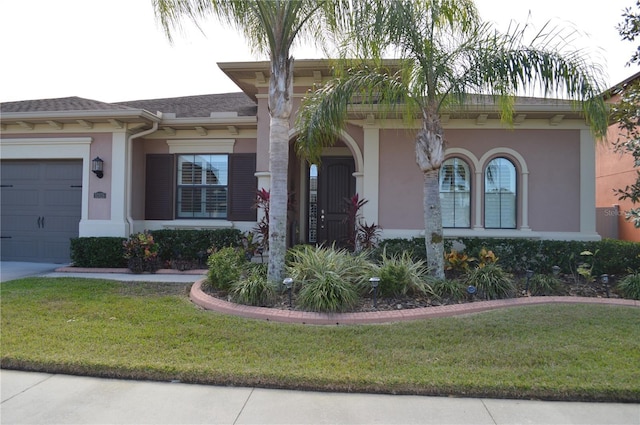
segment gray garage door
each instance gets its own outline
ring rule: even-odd
[[[78,237],[82,198],[82,161],[74,160],[19,161],[7,160],[1,162],[0,198],[1,218],[0,226],[1,260],[6,261],[19,261],[65,263],[70,262],[70,238]]]

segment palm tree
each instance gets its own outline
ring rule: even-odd
[[[338,131],[343,129],[355,103],[370,107],[372,112],[398,115],[409,121],[417,118],[422,122],[415,138],[416,161],[424,176],[424,210],[425,244],[428,265],[434,276],[444,278],[443,238],[438,176],[444,157],[444,132],[439,114],[444,111],[463,107],[470,99],[497,103],[504,121],[511,122],[515,96],[528,90],[541,91],[546,95],[562,95],[575,101],[576,106],[582,108],[586,119],[598,138],[606,133],[607,111],[602,99],[599,67],[588,64],[581,52],[567,51],[562,31],[545,28],[526,44],[524,39],[527,27],[514,26],[504,35],[481,21],[472,0],[373,0],[365,5],[355,2],[354,18],[358,23],[355,32],[346,34],[352,50],[343,49],[342,60],[338,62],[336,78],[307,97],[298,113],[296,124],[299,130],[298,151],[314,160],[324,146],[332,143]],[[384,53],[394,55],[394,60],[382,60]]]
[[[330,30],[337,24],[334,17],[343,18],[348,15],[349,1],[328,0],[153,0],[155,14],[170,41],[172,29],[179,29],[183,19],[187,18],[196,23],[207,16],[213,16],[242,32],[256,53],[265,53],[269,56],[271,67],[268,103],[270,115],[270,153],[269,160],[271,177],[269,231],[269,252],[268,279],[273,282],[282,282],[286,249],[287,187],[287,175],[289,152],[289,119],[292,112],[294,59],[289,55],[293,44],[305,37],[317,43],[322,43],[326,28]]]

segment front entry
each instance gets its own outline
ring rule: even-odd
[[[312,166],[310,174],[309,195],[309,242],[313,243],[329,245],[335,242],[337,246],[345,246],[347,235],[346,210],[347,204],[345,200],[351,198],[355,193],[355,178],[353,174],[355,170],[355,164],[352,157],[323,157],[320,167]]]

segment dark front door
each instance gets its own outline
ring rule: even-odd
[[[353,174],[355,170],[355,165],[352,157],[323,157],[318,171],[317,222],[317,243],[329,245],[335,242],[337,246],[344,246],[347,238],[346,208],[347,204],[345,200],[351,198],[355,193],[355,178]]]

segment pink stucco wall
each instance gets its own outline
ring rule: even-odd
[[[512,149],[525,159],[529,172],[529,227],[535,231],[559,231],[566,232],[579,231],[580,215],[580,149],[579,132],[575,130],[459,130],[445,130],[445,140],[447,148],[457,147],[467,150],[478,160],[493,148],[502,147]],[[382,130],[380,138],[380,177],[379,220],[382,227],[398,229],[419,229],[423,227],[423,181],[421,173],[415,162],[413,135],[404,131]],[[500,154],[512,160],[518,171],[518,191],[522,195],[522,182],[520,165],[515,158]],[[483,178],[476,182],[474,165],[470,162],[472,177],[472,187],[483,183]],[[518,227],[522,225],[522,211],[518,211]],[[476,202],[472,189],[472,206]],[[476,211],[472,209],[472,221]]]
[[[104,177],[101,179],[96,178],[92,172],[90,176],[89,183],[88,218],[91,220],[107,220],[111,219],[111,202],[112,198],[111,179],[114,174],[123,172],[123,170],[119,170],[112,159],[112,133],[93,133],[89,136],[93,138],[90,149],[90,161],[98,156],[104,161]],[[103,192],[107,194],[106,199],[94,198],[93,194],[97,192]]]

